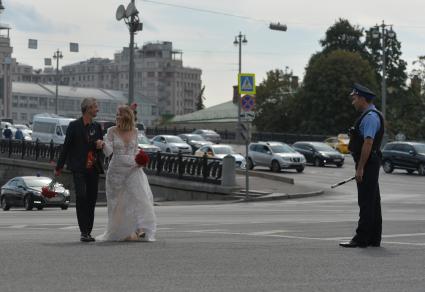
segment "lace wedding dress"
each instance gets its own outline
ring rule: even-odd
[[[108,214],[108,221],[107,228],[104,234],[100,235],[96,239],[100,241],[121,241],[129,238],[133,238],[138,230],[142,230],[146,233],[142,240],[149,241],[155,241],[156,223],[156,218],[153,205],[153,196],[146,176],[142,168],[137,166],[135,162],[135,157],[138,152],[137,134],[137,130],[134,131],[133,137],[128,143],[124,143],[115,126],[108,129],[105,139],[104,154],[109,157],[113,152],[106,176],[106,191]]]

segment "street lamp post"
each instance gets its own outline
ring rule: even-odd
[[[131,0],[126,9],[123,4],[119,6],[116,12],[116,18],[118,21],[122,20],[123,18],[129,29],[130,37],[129,51],[130,49],[129,60],[129,82],[128,105],[132,104],[134,101],[134,67],[135,69],[134,60],[134,37],[137,32],[143,30],[143,25],[140,21],[138,15],[139,13],[135,6],[135,0]]]
[[[382,25],[377,25],[373,28],[372,33],[372,38],[381,40],[382,54],[382,69],[381,92],[381,109],[384,121],[386,117],[386,100],[387,96],[386,79],[386,42],[388,38],[394,38],[395,34],[392,28],[392,25],[386,25],[383,20]]]
[[[59,74],[59,59],[62,59],[63,57],[62,52],[57,49],[58,50],[54,53],[53,58],[56,59],[56,82],[55,99],[55,114],[58,114],[58,95],[59,79],[60,81]]]
[[[239,59],[238,65],[239,63],[238,72],[240,75],[242,72],[242,44],[247,44],[247,40],[245,35],[242,35],[241,31],[239,34],[240,35],[235,36],[235,39],[233,43],[234,45],[239,47]],[[237,101],[238,108],[237,110],[238,124],[237,129],[238,127],[238,133],[240,130],[241,118],[240,113],[241,115],[241,110],[240,95],[241,94],[237,93],[238,98]],[[239,134],[238,137],[239,139]]]

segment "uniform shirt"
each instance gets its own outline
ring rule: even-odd
[[[381,124],[380,119],[377,113],[373,111],[367,113],[362,120],[359,127],[360,133],[364,139],[369,138],[370,138],[374,139],[380,128]],[[372,104],[363,112],[365,112],[369,110],[376,110],[376,107]]]

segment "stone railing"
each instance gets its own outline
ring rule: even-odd
[[[174,154],[158,152],[156,153],[149,153],[150,159],[149,163],[145,168],[145,172],[150,175],[170,177],[178,179],[217,184],[222,184],[223,168],[223,162],[221,159],[209,158],[205,155],[202,157],[198,157],[190,155]],[[57,161],[62,146],[51,142],[46,144],[37,142],[6,139],[0,139],[0,155],[1,157],[33,161],[46,162],[52,162]],[[226,169],[227,172],[234,173],[234,169]],[[107,158],[105,164],[106,168],[108,164]]]

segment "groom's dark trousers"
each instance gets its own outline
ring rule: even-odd
[[[73,172],[73,178],[75,187],[76,199],[76,208],[77,218],[81,234],[91,234],[93,226],[94,220],[94,214],[98,191],[98,178],[99,176],[96,170],[90,170],[83,172]]]
[[[97,198],[98,188],[98,181],[99,173],[103,173],[103,168],[101,162],[101,150],[96,150],[96,141],[103,138],[101,128],[99,124],[95,122],[85,125],[81,118],[70,123],[67,129],[65,140],[57,164],[57,169],[62,169],[65,163],[68,169],[72,172],[75,189],[76,199],[76,209],[79,228],[81,233],[87,235],[91,233],[94,220],[94,211]],[[89,151],[93,152],[96,158],[93,167],[87,168],[87,160]]]

